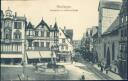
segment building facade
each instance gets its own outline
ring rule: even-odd
[[[14,15],[13,12],[9,9],[5,11],[5,15],[2,11],[1,13],[3,14],[1,17],[1,62],[4,63],[20,63],[22,60],[24,55],[25,47],[24,48],[25,40],[25,28],[27,23],[26,21],[26,17],[24,16],[18,16],[16,12],[15,13]]]
[[[69,33],[69,30],[64,27],[64,29],[59,28],[59,51],[58,56],[59,54],[60,61],[71,61],[72,56],[73,52],[72,38],[73,34],[73,30],[72,29]]]
[[[36,27],[32,27],[34,26],[30,23],[28,25],[26,31],[26,45],[27,45],[26,47],[28,59],[29,60],[31,61],[28,63],[39,62],[37,63],[42,62],[50,62],[52,57],[53,46],[55,46],[55,44],[58,44],[58,28],[56,22],[54,26],[55,27],[49,26],[48,26],[46,22],[42,19],[39,24]],[[34,52],[36,53],[31,53]],[[54,56],[56,57],[55,54]]]
[[[103,57],[101,58],[105,60],[102,60],[103,63],[105,68],[106,68],[110,67],[111,69],[110,70],[116,73],[119,73],[118,68],[118,58],[120,54],[119,51],[119,46],[120,48],[119,43],[119,38],[120,40],[119,33],[120,35],[119,30],[119,17],[116,18],[116,19],[112,24],[107,30],[103,35],[102,33],[102,48],[104,49],[101,50],[103,55],[102,54]]]
[[[120,39],[119,43],[120,47],[119,51],[120,55],[118,58],[119,60],[119,66],[120,64],[119,69],[119,73],[124,79],[128,79],[127,72],[127,70],[128,66],[127,68],[128,64],[127,66],[128,58],[128,54],[127,56],[128,52],[128,38],[127,40],[128,36],[128,0],[123,0],[123,3],[120,11],[119,18],[119,24],[120,28],[119,31],[120,35]]]
[[[103,34],[106,32],[107,32],[107,31],[112,24],[118,16],[119,12],[120,12],[121,4],[120,2],[112,1],[110,1],[100,0],[98,9],[99,13],[99,19],[98,24],[99,22],[98,29],[98,42],[97,40],[98,45],[97,48],[98,52],[97,50],[98,54],[98,58],[99,62],[103,61],[104,59],[104,51],[103,53],[104,48],[102,48],[103,44],[103,42],[102,44],[103,40],[101,36]]]

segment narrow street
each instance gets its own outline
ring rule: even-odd
[[[88,67],[79,67],[86,70],[87,69],[93,73],[102,80],[114,80],[110,77],[105,75],[105,74],[98,70],[94,67],[93,66],[91,63],[84,61],[81,57],[81,60],[79,60],[81,63],[86,65]]]
[[[84,71],[84,73],[85,79],[88,80],[114,80],[112,78],[106,75],[100,71],[98,70],[94,67],[93,66],[92,64],[87,62],[81,58],[79,58],[79,62],[74,63],[76,62],[73,63],[73,64],[68,63],[70,64],[62,64],[65,65],[66,68],[69,72],[68,76],[69,75],[68,79],[71,80],[80,80],[81,77]]]

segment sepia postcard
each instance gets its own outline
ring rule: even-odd
[[[1,41],[0,48],[0,66],[1,72],[0,77],[0,81],[27,81],[32,80],[36,81],[57,80],[61,81],[62,80],[127,80],[128,78],[127,72],[128,66],[128,34],[128,0],[1,0],[1,14],[0,37]]]

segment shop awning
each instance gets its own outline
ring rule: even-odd
[[[70,55],[70,53],[58,53],[56,54],[63,55]]]
[[[39,52],[41,56],[41,58],[51,58],[51,51],[41,51]]]
[[[28,51],[27,54],[28,59],[40,59],[41,57],[38,51]]]
[[[0,54],[0,58],[22,58],[22,54]]]

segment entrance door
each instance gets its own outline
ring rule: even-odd
[[[107,66],[110,66],[110,51],[108,47],[107,52]]]

